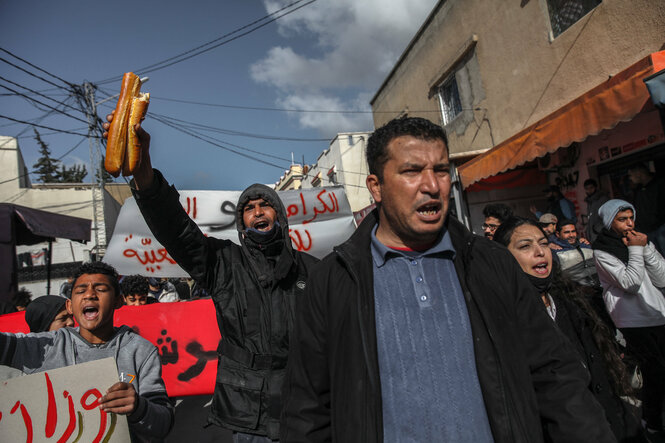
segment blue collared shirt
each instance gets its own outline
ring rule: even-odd
[[[448,232],[444,231],[438,242],[429,249],[423,252],[394,250],[384,245],[376,239],[376,227],[372,233],[371,246],[373,261],[375,312],[379,367],[382,393],[384,441],[459,441],[488,442],[493,441],[476,369],[471,327],[464,297],[454,266],[455,251]]]

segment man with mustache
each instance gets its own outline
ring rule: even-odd
[[[318,259],[292,248],[285,208],[274,190],[262,184],[253,184],[243,191],[236,206],[236,224],[240,244],[205,236],[180,205],[178,190],[168,184],[160,171],[152,168],[149,152],[150,136],[138,123],[135,128],[141,142],[141,161],[131,183],[133,194],[147,224],[155,237],[186,272],[211,295],[216,309],[219,329],[222,337],[218,350],[218,373],[208,422],[233,431],[234,442],[269,442],[278,439],[281,408],[281,397],[296,300],[302,296],[309,267]],[[112,121],[113,115],[108,115],[107,120]]]
[[[468,231],[461,223],[448,215],[451,175],[445,130],[422,118],[395,119],[375,131],[368,141],[367,158],[370,174],[365,181],[378,207],[366,217],[351,238],[311,269],[306,293],[297,307],[295,340],[291,342],[285,389],[281,439],[285,442],[319,442],[328,441],[372,443],[386,441],[543,442],[543,427],[554,442],[615,441],[600,407],[587,388],[589,376],[571,346],[549,317],[536,291],[510,253],[503,246]]]

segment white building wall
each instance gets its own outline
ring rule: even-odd
[[[373,201],[366,187],[365,182],[368,172],[365,154],[366,145],[370,132],[354,132],[352,133],[340,133],[332,141],[328,149],[322,152],[317,161],[303,178],[302,187],[307,188],[338,185],[344,186],[351,208],[355,212],[371,205]],[[316,180],[320,176],[320,183]],[[333,173],[329,175],[333,167]]]
[[[31,185],[24,161],[16,139],[12,137],[0,136],[0,202],[14,204],[60,214],[93,220],[93,200],[91,183],[69,184],[43,184]],[[96,245],[94,232],[91,232],[91,242],[84,244],[63,239],[57,239],[52,245],[52,263],[64,263],[80,261],[89,261]],[[102,204],[104,208],[104,220],[99,221],[106,234],[106,238],[110,238],[122,204],[118,199],[124,193],[114,189],[125,185],[112,184],[114,197],[105,189]],[[46,294],[46,281],[41,282],[19,283],[19,287],[26,287],[35,297]],[[17,254],[28,252],[37,253],[44,248],[48,248],[48,242],[29,246],[17,246]],[[57,290],[64,279],[52,279],[51,284],[51,293]]]

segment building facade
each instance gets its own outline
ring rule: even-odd
[[[12,137],[0,136],[0,202],[13,204],[60,214],[92,220],[91,243],[83,244],[57,238],[52,245],[52,270],[51,293],[57,293],[60,283],[64,282],[74,266],[82,262],[103,257],[107,241],[111,236],[122,205],[131,192],[127,184],[106,183],[102,189],[90,183],[60,183],[32,184],[22,155],[17,140]],[[46,295],[46,286],[44,265],[48,243],[27,246],[17,246],[19,273],[19,286],[28,288],[34,296]]]
[[[538,123],[568,109],[579,97],[586,97],[597,88],[614,88],[617,82],[607,85],[614,77],[665,47],[665,2],[654,0],[523,0],[519,2],[489,2],[478,0],[440,0],[371,100],[376,128],[395,117],[403,115],[424,117],[443,125],[448,132],[450,159],[458,167],[500,145],[530,128],[539,128]],[[520,215],[529,215],[530,204],[544,205],[542,189],[548,184],[559,184],[564,194],[578,203],[580,215],[584,210],[582,182],[587,177],[595,177],[609,185],[611,180],[600,177],[610,168],[614,178],[621,173],[616,166],[602,168],[603,162],[620,159],[657,146],[662,132],[655,109],[645,104],[635,115],[629,112],[575,140],[562,140],[561,144],[531,158],[520,158],[521,163],[512,167],[497,166],[472,183],[457,180],[454,193],[461,217],[478,233],[482,222],[482,209],[489,201],[504,201]],[[616,153],[601,159],[599,153],[591,154],[598,144]],[[660,167],[657,161],[650,166],[657,172]],[[588,137],[603,137],[605,144]],[[637,119],[641,124],[621,123]],[[623,101],[619,97],[615,102],[621,107]],[[495,176],[511,173],[501,179]],[[568,149],[554,154],[560,148]]]
[[[286,172],[275,185],[275,190],[302,189],[329,186],[343,186],[353,212],[356,213],[370,206],[374,203],[366,187],[365,182],[368,172],[365,154],[367,140],[371,132],[350,132],[346,133],[339,133],[330,143],[329,147],[320,154],[315,164],[303,166],[299,165],[292,165],[290,170]]]

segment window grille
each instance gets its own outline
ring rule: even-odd
[[[601,0],[547,0],[548,7],[553,36],[556,37],[582,18],[585,15],[601,3]]]
[[[462,107],[457,83],[455,75],[452,75],[439,89],[439,98],[443,120],[443,124],[446,125],[450,123],[456,116],[462,112]]]

